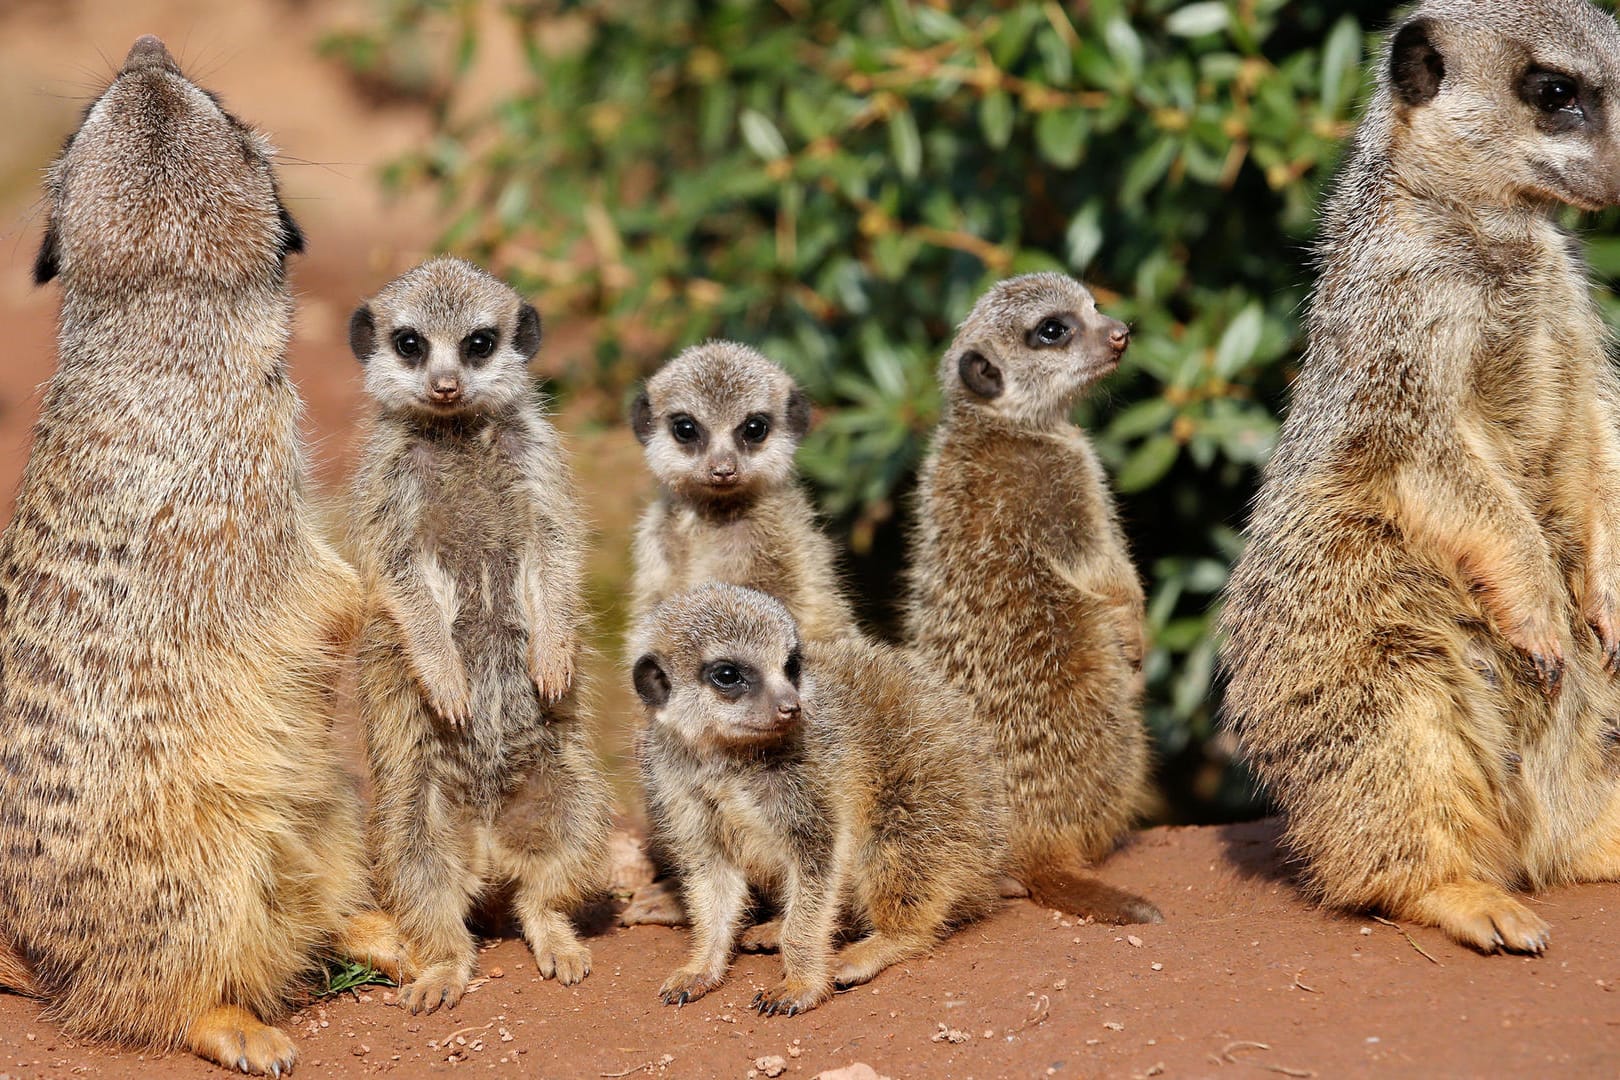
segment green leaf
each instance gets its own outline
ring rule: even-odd
[[[1045,160],[1061,168],[1073,168],[1080,163],[1085,147],[1089,124],[1087,113],[1079,108],[1048,110],[1038,116],[1035,127],[1036,145]]]
[[[787,146],[781,134],[769,118],[755,109],[745,109],[740,116],[739,121],[742,137],[752,151],[764,160],[775,160],[788,154]]]
[[[1134,404],[1120,413],[1109,425],[1106,432],[1108,438],[1116,440],[1130,440],[1155,432],[1161,432],[1173,419],[1176,411],[1174,406],[1165,398],[1155,397]]]
[[[891,150],[899,173],[907,179],[915,179],[920,171],[923,150],[915,119],[910,109],[901,108],[890,114],[889,123]]]
[[[1132,26],[1123,18],[1116,17],[1109,20],[1104,29],[1104,37],[1110,52],[1131,79],[1136,79],[1141,75],[1143,66],[1143,47],[1139,36]]]
[[[1091,198],[1072,218],[1065,235],[1069,265],[1076,272],[1084,272],[1103,244],[1104,234],[1101,223],[1102,203],[1099,198]]]
[[[1003,91],[995,90],[985,96],[980,105],[979,112],[980,125],[990,146],[998,150],[1006,147],[1010,139],[1014,122],[1014,111],[1011,98]]]
[[[1336,22],[1322,48],[1320,96],[1323,109],[1330,115],[1339,115],[1358,83],[1357,73],[1361,57],[1362,41],[1361,29],[1353,16],[1345,15]]]
[[[1229,13],[1225,4],[1214,0],[1208,2],[1193,3],[1178,9],[1166,18],[1166,29],[1172,34],[1183,37],[1197,37],[1217,33],[1226,28],[1229,21]]]
[[[1263,328],[1263,311],[1257,299],[1247,304],[1228,325],[1222,335],[1216,348],[1214,360],[1214,371],[1223,378],[1230,378],[1253,357],[1260,340]]]
[[[1159,481],[1175,463],[1180,451],[1180,446],[1174,438],[1166,434],[1145,440],[1129,457],[1116,478],[1116,486],[1119,491],[1127,493],[1144,490]]]

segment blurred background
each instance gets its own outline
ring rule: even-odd
[[[0,313],[8,376],[0,386],[0,478],[8,512],[42,383],[52,370],[55,293],[27,285],[37,234],[39,172],[140,32],[158,32],[190,73],[278,143],[284,188],[311,241],[292,274],[300,300],[293,359],[326,486],[344,484],[362,395],[343,331],[351,307],[393,274],[442,249],[483,261],[537,301],[548,331],[537,369],[554,395],[598,534],[592,577],[603,746],[630,809],[626,744],[634,709],[618,663],[632,522],[652,491],[621,413],[634,384],[680,347],[710,335],[755,343],[796,375],[819,405],[801,457],[870,625],[882,635],[893,631],[914,469],[937,416],[936,357],[980,291],[1005,274],[1054,268],[1084,278],[1106,311],[1135,325],[1125,363],[1077,413],[1113,474],[1150,602],[1147,720],[1159,745],[1161,822],[1225,821],[1265,812],[1217,728],[1212,614],[1299,358],[1315,207],[1350,130],[1378,34],[1396,14],[1388,4],[1340,0],[973,0],[951,3],[916,0],[609,0],[597,3],[427,0],[8,0],[0,9]],[[1578,219],[1613,322],[1620,311],[1606,284],[1620,272],[1620,239],[1614,216]]]

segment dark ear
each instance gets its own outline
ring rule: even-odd
[[[795,385],[789,396],[786,411],[786,420],[789,430],[795,438],[802,438],[809,428],[811,416],[811,404],[807,395]]]
[[[363,365],[370,358],[375,346],[375,322],[368,305],[362,304],[352,314],[349,324],[349,344],[354,355]]]
[[[1003,377],[999,369],[977,350],[968,350],[959,358],[958,369],[961,380],[968,390],[980,397],[988,400],[1000,396],[1003,391]]]
[[[653,708],[660,708],[668,701],[671,691],[669,679],[653,655],[649,654],[642,656],[635,664],[633,672],[634,685],[638,696],[644,705]]]
[[[542,338],[542,327],[539,314],[533,306],[525,303],[520,307],[513,345],[526,359],[532,359],[537,353],[540,347]]]
[[[629,419],[636,437],[641,444],[646,445],[651,439],[654,429],[654,422],[649,397],[644,389],[637,394],[630,408]]]
[[[305,238],[303,232],[286,208],[282,206],[279,210],[279,216],[282,232],[282,253],[283,259],[287,254],[302,253],[305,249]]]
[[[1411,20],[1400,27],[1393,38],[1390,54],[1390,75],[1393,91],[1398,100],[1409,107],[1423,104],[1433,99],[1439,92],[1445,73],[1445,62],[1433,40],[1434,24],[1431,19],[1419,17]]]
[[[48,223],[33,268],[33,278],[36,285],[42,285],[53,279],[59,271],[56,228],[54,222]]]

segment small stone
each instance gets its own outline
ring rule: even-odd
[[[1369,927],[1364,926],[1360,928],[1360,934],[1363,936],[1370,936],[1373,930]]]
[[[772,1078],[780,1076],[787,1068],[787,1061],[781,1055],[771,1055],[757,1058],[754,1063],[754,1067],[766,1076]]]
[[[1102,1023],[1104,1028],[1117,1032],[1124,1030],[1124,1024],[1117,1021],[1110,1021]]]
[[[1151,969],[1156,972],[1163,970],[1163,964],[1159,962],[1155,962],[1150,965]]]
[[[1136,948],[1141,948],[1144,943],[1141,938],[1133,934],[1126,936],[1126,940],[1129,945]]]
[[[488,977],[492,979],[499,979],[504,977],[505,973],[502,967],[498,966],[494,966],[488,970]]]

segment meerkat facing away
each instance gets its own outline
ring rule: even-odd
[[[509,288],[469,262],[437,257],[392,281],[353,314],[349,338],[375,405],[354,484],[351,538],[372,604],[362,643],[359,694],[375,788],[371,835],[379,897],[398,920],[422,970],[400,997],[411,1013],[456,1005],[476,967],[476,947],[466,921],[476,900],[495,887],[509,887],[516,915],[542,976],[573,984],[589,973],[590,957],[568,916],[604,884],[609,799],[573,681],[581,645],[584,528],[560,440],[540,408],[527,364],[540,345],[540,318]]]
[[[279,199],[270,145],[184,76],[159,39],[139,38],[110,86],[94,101],[47,177],[48,226],[35,268],[36,281],[61,281],[60,362],[48,388],[11,522],[0,542],[0,746],[0,970],[9,986],[45,998],[46,1014],[74,1036],[189,1050],[239,1071],[278,1074],[294,1066],[296,1048],[270,1025],[321,950],[334,947],[400,976],[405,962],[388,920],[366,906],[358,797],[331,740],[330,687],[359,619],[359,582],[314,528],[298,429],[299,402],[284,361],[292,310],[284,264],[303,239]]]
[[[1620,33],[1613,19],[1582,0],[1453,0],[1423,4],[1390,35],[1374,92],[1324,214],[1306,358],[1224,602],[1226,718],[1287,818],[1287,840],[1303,862],[1307,884],[1324,902],[1437,926],[1482,951],[1542,952],[1549,927],[1508,890],[1620,876],[1620,776],[1608,738],[1620,698],[1612,673],[1620,647],[1620,392],[1606,352],[1604,331],[1574,239],[1553,220],[1559,203],[1593,209],[1620,203]]]
[[[665,843],[681,872],[694,931],[690,960],[664,983],[660,994],[668,1005],[694,1001],[722,983],[754,885],[778,896],[781,920],[752,929],[744,947],[780,947],[784,981],[756,997],[753,1005],[766,1014],[803,1012],[827,999],[835,986],[866,982],[892,963],[925,952],[954,925],[982,914],[994,904],[1004,850],[1004,796],[994,770],[983,767],[990,747],[967,702],[909,653],[856,638],[801,643],[795,622],[781,602],[755,590],[711,583],[658,604],[634,634],[634,682],[649,722],[638,748],[642,777]],[[832,956],[832,942],[845,909],[866,936]]]
[[[1082,868],[1110,852],[1144,810],[1148,795],[1148,750],[1139,707],[1143,645],[1143,596],[1103,471],[1083,433],[1068,420],[1077,394],[1115,368],[1130,339],[1126,325],[1101,315],[1088,291],[1066,275],[1040,272],[1003,281],[978,300],[940,364],[946,410],[920,474],[907,612],[907,639],[975,702],[1005,766],[1011,807],[1011,872],[1042,904],[1116,922],[1160,921],[1153,905],[1083,875]]]

